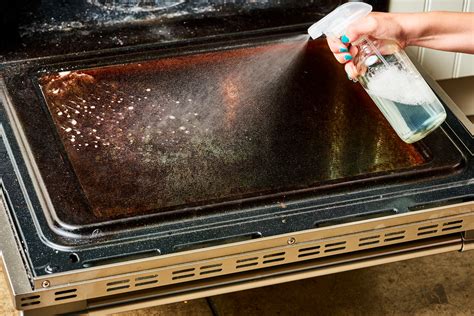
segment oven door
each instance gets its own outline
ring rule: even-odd
[[[324,274],[445,251],[469,249],[467,230],[474,230],[473,136],[454,114],[458,111],[432,81],[431,85],[447,107],[448,121],[424,140],[410,146],[399,139],[362,88],[348,80],[323,41],[308,41],[303,27],[281,28],[169,43],[159,43],[92,52],[7,62],[2,65],[0,120],[1,124],[2,236],[9,240],[4,262],[11,276],[17,307],[28,310],[56,305],[76,310],[88,307],[98,308],[129,300],[164,303]]]

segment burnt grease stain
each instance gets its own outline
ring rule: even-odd
[[[293,40],[256,46],[185,55],[104,67],[49,74],[40,78],[40,84],[57,131],[89,205],[95,216],[104,220],[143,214],[162,212],[190,205],[205,205],[215,201],[228,201],[271,193],[282,193],[319,186],[329,181],[342,182],[354,177],[369,177],[374,174],[415,167],[424,163],[426,158],[413,146],[402,142],[361,87],[347,80],[342,67],[336,62],[323,41]]]

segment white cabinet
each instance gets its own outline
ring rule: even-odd
[[[454,77],[474,76],[474,54],[457,54],[457,58],[455,62]],[[464,7],[464,12],[474,12],[474,0],[465,0]],[[474,33],[473,36],[474,38]]]
[[[425,10],[425,0],[390,0],[389,7],[389,11],[394,12],[421,12]]]
[[[428,72],[437,80],[454,78],[468,76],[474,76],[474,55],[446,52],[423,48],[411,48],[407,48],[407,52],[411,58],[417,59]],[[411,12],[434,11],[441,11],[474,12],[473,7],[474,0],[418,0],[414,1],[404,0],[390,0],[390,12]]]
[[[453,78],[469,76],[474,76],[474,54],[458,54],[458,58],[455,62],[454,74]]]

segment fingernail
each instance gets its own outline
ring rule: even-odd
[[[352,77],[351,79],[350,74],[347,70],[346,72],[347,78],[350,80],[352,80]]]
[[[344,55],[344,59],[347,61],[351,60],[353,57],[351,55],[347,54],[348,55]]]
[[[343,53],[344,52],[348,52],[348,49],[344,47],[345,48],[341,48],[340,47],[339,52]]]
[[[342,43],[343,43],[345,44],[350,42],[349,38],[345,35],[342,35],[341,38]]]

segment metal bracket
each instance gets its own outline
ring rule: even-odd
[[[462,240],[463,244],[461,250],[462,252],[470,250],[474,250],[474,230],[467,230],[469,231],[465,231],[462,235]]]

